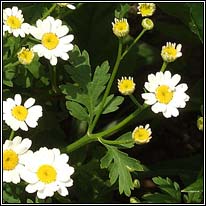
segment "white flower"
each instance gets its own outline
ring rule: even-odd
[[[185,92],[188,88],[187,84],[184,83],[177,85],[182,77],[180,75],[176,74],[172,77],[170,71],[165,71],[164,73],[162,72],[157,72],[156,75],[152,74],[148,75],[148,82],[145,83],[145,88],[150,92],[146,93],[142,93],[142,98],[145,99],[145,103],[149,105],[153,105],[151,108],[154,113],[157,113],[162,112],[164,116],[164,117],[169,118],[173,116],[176,117],[180,114],[177,108],[184,108],[186,105],[186,101],[189,101],[189,97]]]
[[[5,120],[5,123],[9,126],[15,131],[17,131],[19,128],[25,131],[28,131],[28,126],[32,128],[34,128],[39,124],[37,123],[38,119],[42,116],[42,107],[39,105],[37,105],[33,106],[35,102],[35,100],[36,99],[32,98],[27,99],[23,106],[22,104],[21,106],[22,100],[21,96],[20,94],[16,94],[14,98],[15,99],[9,98],[8,97],[6,101],[3,101],[3,120]]]
[[[164,45],[162,48],[161,55],[162,57],[165,62],[172,62],[176,60],[177,58],[182,56],[182,52],[181,51],[182,45],[180,44],[178,44],[176,48],[176,43],[167,42],[165,47]]]
[[[118,88],[119,92],[123,94],[124,95],[130,95],[134,92],[135,88],[135,83],[133,81],[133,77],[128,77],[130,78],[124,77],[123,76],[121,80],[118,79]]]
[[[30,25],[28,23],[24,23],[23,24],[24,20],[22,13],[22,10],[19,10],[18,7],[14,6],[11,8],[7,8],[3,10],[3,24],[4,22],[3,29],[3,33],[4,35],[7,30],[9,32],[7,33],[12,33],[15,37],[22,36],[20,37],[25,37],[25,34],[29,34]]]
[[[15,184],[19,183],[20,181],[20,177],[22,172],[25,168],[24,167],[24,162],[26,158],[26,156],[32,151],[28,150],[31,146],[32,142],[27,138],[23,139],[17,135],[12,141],[8,140],[6,140],[3,146],[3,182],[8,182],[6,183],[12,182]]]
[[[69,159],[68,155],[64,154],[60,154],[60,150],[55,148],[53,149],[47,149],[46,147],[42,147],[37,151],[31,154],[31,156],[27,158],[25,165],[26,169],[22,174],[22,179],[25,180],[28,184],[25,189],[29,193],[33,193],[37,191],[38,198],[43,199],[47,197],[52,197],[56,191],[62,196],[67,196],[68,192],[67,187],[71,187],[73,185],[73,181],[70,176],[74,173],[74,168],[67,163]]]
[[[66,7],[70,9],[75,10],[77,8],[75,6],[70,3],[56,3],[61,7]]]
[[[141,17],[152,16],[156,9],[156,5],[153,3],[140,3],[138,4],[139,6],[137,7],[138,11],[137,14],[141,14],[143,16]]]
[[[129,32],[129,25],[126,18],[119,19],[115,18],[114,20],[114,24],[112,21],[113,31],[113,33],[118,37],[122,37],[126,36]]]
[[[149,142],[152,137],[151,136],[152,133],[150,128],[148,127],[151,125],[147,124],[146,125],[144,128],[141,124],[138,128],[137,126],[132,133],[132,137],[134,141],[138,144],[144,144]]]
[[[56,65],[57,63],[57,57],[59,57],[64,60],[68,60],[69,58],[69,54],[68,56],[67,52],[73,49],[73,45],[71,43],[74,38],[75,37],[71,34],[69,35],[65,35],[69,32],[69,28],[65,25],[62,25],[62,21],[58,19],[56,21],[53,17],[49,16],[46,19],[42,20],[39,19],[36,23],[36,27],[32,26],[31,29],[31,34],[37,39],[41,40],[41,44],[38,44],[33,47],[33,51],[38,53],[39,58],[40,57],[44,56],[46,59],[50,60],[51,65]]]

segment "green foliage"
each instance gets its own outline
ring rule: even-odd
[[[121,4],[119,9],[116,9],[115,12],[115,17],[119,19],[123,18],[123,16],[124,18],[126,14],[127,14],[130,7],[127,3],[125,4]]]
[[[159,177],[155,177],[151,179],[153,180],[153,181],[157,186],[158,184],[158,187],[161,191],[162,193],[147,194],[143,196],[143,199],[145,199],[147,203],[181,203],[181,193],[179,184],[176,182],[174,182],[169,178],[168,177],[164,179],[165,178]]]
[[[101,168],[108,168],[109,170],[109,175],[110,181],[112,185],[118,180],[120,194],[124,193],[125,195],[130,196],[131,194],[131,189],[134,189],[134,187],[132,179],[130,172],[137,171],[143,171],[143,168],[139,161],[133,158],[128,157],[128,154],[124,153],[120,151],[115,147],[113,146],[105,145],[106,149],[108,150],[106,154],[101,160]]]

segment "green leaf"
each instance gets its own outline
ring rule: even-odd
[[[106,150],[108,150],[106,154],[101,160],[101,168],[108,168],[109,170],[109,176],[111,184],[114,184],[118,179],[119,187],[119,191],[121,195],[124,192],[125,195],[130,196],[131,194],[131,189],[134,189],[134,187],[132,179],[130,172],[133,171],[143,171],[143,168],[139,161],[133,158],[128,157],[128,154],[124,153],[120,151],[115,147],[107,145],[104,146],[108,149]]]
[[[102,114],[107,114],[115,111],[119,109],[119,105],[121,105],[124,100],[124,97],[120,96],[114,97],[113,93],[112,95],[109,95],[106,100],[104,108]],[[98,110],[100,106],[100,103],[95,109],[95,111],[99,111]]]
[[[88,95],[90,99],[90,104],[92,111],[97,104],[99,102],[97,101],[99,97],[105,88],[105,86],[109,79],[110,75],[108,72],[110,67],[108,61],[104,61],[101,66],[97,66],[96,70],[95,70],[92,82],[89,82],[87,87],[88,89]]]
[[[78,103],[70,101],[67,101],[66,104],[67,109],[69,110],[71,115],[76,118],[83,121],[88,121],[89,119],[88,113],[87,112],[85,108],[83,107]]]
[[[40,64],[38,60],[39,60],[39,57],[36,55],[35,55],[32,61],[29,65],[25,65],[25,66],[33,76],[37,79],[39,78],[40,74],[39,67],[40,69]]]
[[[159,189],[163,192],[163,194],[159,193],[152,194],[147,197],[148,196],[144,196],[143,198],[150,201],[149,202],[153,201],[156,203],[158,198],[158,202],[163,196],[164,198],[158,203],[162,202],[173,203],[180,203],[181,201],[181,193],[180,188],[178,183],[174,182],[169,178],[168,177],[164,179],[165,178],[159,177],[155,177],[151,179],[153,180],[153,182],[158,185]],[[148,198],[149,196],[149,199]]]
[[[65,65],[65,67],[66,71],[70,74],[73,81],[77,83],[83,88],[85,88],[89,81],[90,83],[91,79],[91,70],[90,66],[89,57],[88,53],[85,50],[81,53],[78,47],[78,46],[75,45],[73,50],[69,53],[70,58],[69,62],[70,60],[71,65]]]
[[[188,203],[201,203],[203,200],[203,193],[201,192],[188,192],[187,196],[186,193],[183,197],[185,202]]]
[[[141,197],[145,200],[146,200],[146,203],[176,203],[172,197],[166,194],[155,193],[153,194],[146,194]]]
[[[20,197],[18,193],[17,195],[18,191],[19,188],[15,188],[13,185],[6,183],[8,184],[4,184],[3,191],[3,200],[8,203],[18,203],[22,202],[20,201]]]
[[[183,189],[182,192],[203,192],[203,176],[200,177],[194,182],[190,185]]]
[[[124,18],[122,17],[126,17],[125,16],[128,11],[130,7],[129,4],[125,3],[126,4],[122,4],[121,3],[120,8],[121,9],[115,10],[115,17],[119,19]]]
[[[128,132],[122,135],[114,141],[124,141],[127,143],[121,144],[120,143],[121,146],[126,148],[130,148],[134,147],[135,144],[134,141],[130,141],[132,140],[132,133],[130,132]]]
[[[186,5],[188,5],[190,9],[191,21],[189,25],[191,30],[192,31],[198,36],[202,43],[203,43],[203,10],[204,6],[203,3],[189,3]]]

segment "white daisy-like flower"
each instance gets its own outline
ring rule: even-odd
[[[176,117],[180,114],[177,108],[183,108],[186,106],[186,102],[189,101],[189,97],[185,92],[188,88],[187,84],[184,83],[177,85],[182,77],[180,75],[176,74],[172,77],[170,71],[165,71],[164,73],[162,72],[157,72],[156,75],[152,74],[148,75],[148,82],[146,82],[144,86],[148,92],[149,93],[143,93],[141,98],[145,99],[145,104],[152,105],[151,109],[155,113],[163,112],[164,117],[169,118],[173,116]]]
[[[60,150],[55,148],[53,149],[47,149],[46,147],[42,147],[37,151],[33,153],[28,158],[25,164],[26,170],[22,173],[21,178],[27,182],[28,184],[25,189],[29,193],[33,193],[37,191],[38,198],[43,199],[47,197],[52,197],[56,191],[62,196],[67,196],[68,192],[67,187],[71,187],[73,185],[73,181],[70,176],[74,173],[74,168],[68,164],[69,156],[66,154],[60,154]]]
[[[56,21],[53,17],[49,16],[46,19],[42,20],[37,20],[36,25],[31,27],[31,35],[33,35],[36,39],[41,40],[41,44],[38,44],[33,47],[33,51],[37,53],[39,57],[45,56],[44,57],[49,60],[50,60],[51,65],[56,65],[57,63],[57,57],[59,57],[64,60],[68,60],[69,56],[67,52],[73,49],[73,44],[70,43],[74,40],[74,36],[71,34],[67,35],[69,31],[69,29],[66,25],[62,25],[62,21],[60,19],[56,19]]]
[[[3,182],[7,182],[7,183],[11,182],[15,184],[19,183],[21,174],[25,168],[24,166],[24,162],[26,158],[26,157],[31,151],[28,149],[31,147],[32,141],[27,138],[23,139],[17,135],[12,141],[8,140],[7,139],[3,145]]]
[[[142,16],[143,17],[152,16],[156,9],[156,5],[153,3],[139,3],[137,8],[138,10],[137,14],[141,14]]]
[[[121,80],[118,79],[118,88],[119,92],[123,94],[124,95],[129,95],[133,93],[135,89],[135,84],[133,80],[133,77],[128,77],[130,78],[124,77],[123,76]]]
[[[3,101],[3,120],[5,120],[5,123],[13,129],[11,130],[17,131],[19,128],[25,131],[28,131],[28,126],[32,128],[34,128],[39,124],[37,123],[38,119],[42,116],[42,107],[39,105],[35,105],[34,106],[35,100],[34,98],[30,98],[25,101],[24,105],[21,105],[22,101],[22,98],[20,94],[16,94],[14,98],[15,99],[9,98],[8,97],[6,101]]]
[[[22,13],[22,10],[19,10],[18,7],[14,6],[11,8],[7,8],[3,10],[3,33],[4,35],[7,30],[10,34],[12,33],[15,37],[22,36],[20,37],[25,37],[25,34],[29,34],[30,25],[28,23],[24,23],[23,24],[24,20]]]
[[[115,22],[112,22],[113,29],[113,33],[118,37],[122,37],[126,36],[129,32],[129,25],[126,18],[119,19],[115,18],[114,21]]]
[[[34,53],[32,49],[31,50],[27,48],[23,47],[22,48],[17,54],[19,62],[24,65],[27,65],[31,63],[34,57]]]
[[[141,125],[135,128],[133,132],[132,133],[132,137],[134,141],[138,144],[144,144],[149,142],[152,137],[151,135],[152,133],[150,127],[149,129],[150,125],[148,124],[147,123],[145,127],[144,127]]]
[[[77,8],[75,6],[70,3],[56,3],[61,7],[66,7],[72,10],[75,10]]]
[[[162,48],[161,55],[162,57],[165,62],[172,62],[176,60],[178,58],[182,56],[182,52],[181,51],[182,45],[180,44],[179,43],[176,47],[176,43],[167,42],[165,47],[164,45]]]

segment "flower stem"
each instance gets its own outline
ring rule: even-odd
[[[69,153],[85,145],[86,144],[91,143],[89,142],[97,141],[96,137],[94,138],[91,134],[90,136],[86,134],[87,135],[85,135],[81,138],[69,145],[65,148],[64,147],[62,151],[66,151],[64,152]]]
[[[133,139],[129,140],[106,140],[100,137],[98,137],[98,140],[102,143],[108,144],[111,145],[117,145],[118,143],[118,145],[132,143],[135,141]]]
[[[12,140],[14,136],[14,130],[12,130],[9,137],[9,140]]]
[[[130,94],[132,95],[129,95],[130,99],[134,102],[133,103],[139,107],[141,107],[142,106],[134,96],[135,95]]]
[[[50,8],[49,10],[44,13],[41,19],[44,19],[51,14],[54,9],[55,9],[57,5],[55,2]]]
[[[145,29],[144,28],[141,32],[132,43],[124,52],[121,57],[121,61],[125,56],[130,50],[137,42],[147,30]]]
[[[160,71],[163,72],[164,72],[168,64],[168,63],[164,61],[163,63]]]
[[[119,44],[117,57],[115,65],[110,79],[107,85],[107,87],[104,94],[103,98],[100,105],[99,110],[98,110],[93,122],[92,123],[89,127],[89,133],[92,133],[93,130],[96,125],[97,122],[103,110],[106,99],[108,96],[110,92],[111,87],[115,77],[121,60],[122,48],[122,39],[119,39]]]

